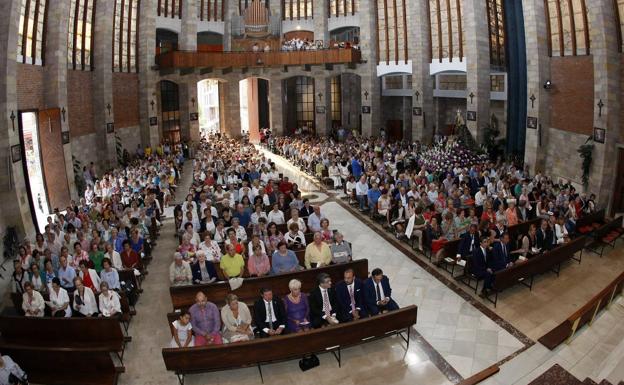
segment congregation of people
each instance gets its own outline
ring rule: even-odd
[[[383,136],[376,138],[350,137],[346,139],[307,137],[272,137],[266,143],[272,151],[287,158],[306,172],[324,181],[330,182],[332,188],[344,191],[346,198],[362,212],[380,220],[397,238],[412,242],[414,248],[424,253],[430,253],[433,264],[440,265],[446,257],[456,261],[471,259],[472,273],[485,282],[483,296],[491,289],[494,273],[547,251],[567,242],[576,234],[576,221],[583,216],[596,211],[595,194],[578,193],[570,181],[556,180],[540,173],[533,175],[513,163],[490,159],[485,155],[473,153],[454,138],[438,138],[431,147],[419,143],[387,142]],[[538,225],[530,225],[528,232],[510,238],[508,228],[538,218],[542,219]],[[458,255],[445,256],[444,245],[450,241],[461,239]]]

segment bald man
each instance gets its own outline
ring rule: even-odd
[[[204,293],[198,292],[196,296],[196,303],[189,308],[189,312],[191,316],[191,323],[193,331],[195,335],[195,346],[201,346],[214,344],[217,345],[223,343],[220,333],[221,325],[220,313],[216,305],[208,301]]]

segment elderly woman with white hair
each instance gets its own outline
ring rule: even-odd
[[[342,233],[336,232],[334,235],[334,242],[330,244],[330,248],[332,255],[332,263],[346,263],[352,260],[352,251],[351,246],[348,242],[344,241],[344,237]]]
[[[212,261],[207,260],[207,255],[204,250],[200,250],[196,252],[197,261],[191,265],[192,277],[194,284],[204,284],[211,283],[217,280],[217,274]]]
[[[223,332],[222,334],[225,341],[231,343],[249,340],[255,338],[251,327],[252,319],[248,306],[243,302],[239,302],[238,298],[235,294],[231,293],[226,296],[226,304],[221,310],[221,317],[223,325]]]
[[[174,255],[174,260],[170,266],[169,270],[169,274],[170,282],[172,286],[179,286],[188,285],[192,284],[192,280],[193,276],[190,266],[188,262],[184,261],[182,254],[177,251]]]
[[[301,287],[302,285],[300,281],[296,279],[292,279],[289,283],[289,287],[290,293],[284,297],[284,303],[287,319],[287,330],[290,332],[299,332],[307,330],[310,328],[309,315],[309,307],[307,295],[301,292]]]

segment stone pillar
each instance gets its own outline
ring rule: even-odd
[[[361,124],[361,132],[363,136],[378,135],[381,122],[381,86],[380,81],[377,75],[377,62],[378,58],[376,50],[376,32],[377,28],[375,18],[376,9],[374,0],[360,0],[360,8],[358,13],[360,18],[360,47],[363,60],[368,61],[364,64],[358,64],[356,73],[360,75],[361,85],[361,97],[362,107],[366,106],[370,108],[370,113],[365,114],[360,110],[362,115]]]
[[[226,8],[224,24],[224,34],[223,39],[224,51],[232,51],[232,18],[239,18],[238,0],[223,0],[227,2],[226,3]]]
[[[550,78],[550,58],[548,54],[548,48],[547,21],[545,17],[544,0],[528,0],[523,2],[523,8],[527,57],[527,117],[537,119],[537,129],[526,128],[525,153],[524,157],[525,165],[529,166],[532,175],[539,171],[544,172],[546,164],[546,150],[548,143],[548,134],[550,125],[549,112],[549,92],[543,88],[544,82]]]
[[[402,106],[401,111],[402,116],[401,118],[403,123],[402,132],[402,138],[405,140],[413,140],[413,127],[412,108],[413,98],[409,97],[401,97]]]
[[[617,143],[619,139],[620,125],[620,58],[617,35],[618,31],[613,13],[613,2],[609,0],[597,0],[592,2],[592,6],[588,8],[591,39],[594,68],[594,117],[594,127],[606,129],[605,143],[595,143],[592,168],[590,174],[590,192],[596,193],[598,202],[607,206],[611,206],[617,169]],[[598,106],[602,100],[602,109]]]
[[[317,74],[314,76],[315,92],[315,109],[314,113],[315,119],[315,126],[316,134],[320,136],[328,136],[331,132],[331,95],[330,78],[326,77],[322,74]],[[318,113],[317,107],[324,107],[324,113]]]
[[[46,82],[44,90],[45,94],[45,105],[50,108],[54,108],[65,109],[65,117],[61,116],[61,131],[69,131],[68,121],[67,90],[67,78],[68,58],[67,51],[68,23],[67,23],[70,5],[69,0],[49,0],[47,5],[48,7],[48,20],[58,20],[62,22],[52,22],[47,24],[45,52],[45,56],[46,62],[44,67]],[[73,199],[78,200],[78,195],[75,184],[74,177],[71,142],[63,145],[66,170],[70,194]]]
[[[182,8],[181,31],[179,35],[179,49],[182,50],[197,51],[197,26],[198,20],[196,0],[182,0]]]
[[[417,1],[415,2],[410,2],[407,8],[408,32],[408,46],[412,63],[412,89],[413,93],[412,102],[412,107],[420,108],[421,114],[419,115],[411,112],[411,136],[412,140],[418,140],[422,142],[429,143],[432,139],[434,122],[432,77],[430,75],[430,62],[429,57],[430,35],[429,13],[427,3],[423,1]]]
[[[21,162],[12,162],[10,146],[20,144],[17,116],[17,67],[16,60],[17,50],[18,28],[20,17],[21,0],[5,0],[0,2],[0,15],[4,15],[0,20],[0,80],[0,140],[0,162],[5,166],[0,168],[0,227],[3,231],[8,226],[16,226],[21,234],[30,236],[36,232],[31,216],[23,169]],[[13,122],[10,117],[13,113],[15,117]]]
[[[476,112],[476,121],[466,121],[469,131],[478,143],[483,142],[483,129],[489,122],[490,98],[490,60],[486,5],[485,0],[464,0],[463,5],[463,20],[465,27],[466,43],[464,49],[467,62],[467,110]]]
[[[271,130],[274,135],[283,135],[284,131],[283,101],[283,94],[282,79],[275,74],[272,74],[269,83],[269,94],[270,114]]]
[[[232,77],[232,79],[228,79],[228,82],[224,83],[224,87],[226,91],[225,99],[226,103],[226,119],[225,134],[233,138],[241,137],[240,98],[239,79]]]
[[[318,1],[313,4],[314,40],[323,40],[325,46],[329,46],[328,16],[327,14],[328,12],[326,2],[322,1]]]
[[[159,127],[160,123],[159,94],[159,80],[158,73],[151,68],[155,65],[156,15],[157,0],[142,0],[140,4],[138,61],[139,59],[139,111],[141,127],[141,137],[142,145],[155,147],[160,142],[161,134]],[[156,119],[157,124],[150,126],[150,119]]]
[[[93,95],[92,99],[93,107],[94,124],[98,145],[97,149],[99,172],[115,167],[117,164],[116,145],[114,133],[107,133],[107,125],[114,122],[113,88],[112,83],[113,79],[111,38],[113,33],[114,1],[99,2],[95,10],[95,21],[93,33],[94,38],[93,73]]]

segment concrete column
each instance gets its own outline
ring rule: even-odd
[[[158,83],[159,77],[157,72],[151,69],[155,64],[156,14],[157,0],[142,0],[140,4],[139,34],[138,61],[139,59],[139,110],[141,126],[141,137],[142,145],[155,147],[159,143],[161,138],[159,104],[160,106]],[[156,119],[157,125],[150,125],[150,119]]]
[[[525,35],[527,55],[527,117],[537,119],[537,129],[526,128],[525,155],[524,154],[525,165],[529,166],[531,173],[534,174],[538,171],[545,172],[549,128],[550,124],[549,113],[549,92],[543,88],[544,82],[550,78],[550,58],[548,54],[548,48],[547,21],[545,17],[544,0],[528,0],[523,2],[523,9],[525,28]]]
[[[430,47],[430,32],[429,15],[427,3],[423,1],[417,1],[415,2],[410,2],[407,8],[408,32],[408,40],[410,56],[412,63],[412,88],[413,94],[411,106],[419,108],[423,112],[419,115],[415,114],[411,110],[411,136],[412,140],[418,140],[422,142],[429,143],[433,136],[434,117],[433,104],[433,83],[430,74],[429,45]]]
[[[239,79],[235,78],[227,80],[229,81],[223,85],[226,91],[225,99],[226,103],[226,119],[225,134],[231,137],[236,138],[241,136],[240,100]]]
[[[226,0],[226,8],[224,24],[224,38],[223,36],[224,51],[232,51],[232,18],[239,18],[238,0]]]
[[[31,217],[22,164],[21,162],[12,162],[10,147],[20,143],[17,118],[17,67],[16,63],[19,15],[22,0],[5,0],[0,2],[0,15],[4,15],[0,20],[0,80],[0,130],[0,162],[6,166],[0,168],[0,229],[5,230],[7,226],[17,226],[20,234],[32,235],[36,231]],[[9,118],[12,114],[16,117],[14,121]]]
[[[44,67],[45,71],[46,82],[44,90],[45,94],[45,105],[50,108],[56,108],[65,109],[65,117],[61,116],[61,131],[69,131],[68,121],[67,90],[67,75],[68,61],[67,51],[68,47],[67,43],[68,33],[68,19],[70,4],[70,0],[49,0],[48,5],[48,20],[56,20],[61,22],[52,22],[47,24],[45,55],[46,62]],[[71,142],[63,146],[64,156],[69,188],[72,199],[77,199],[78,195],[75,184],[74,177]]]
[[[107,133],[107,124],[114,123],[114,111],[112,79],[112,60],[113,56],[111,44],[111,38],[113,33],[114,1],[99,2],[96,8],[95,21],[93,32],[94,40],[94,48],[93,95],[92,100],[93,106],[94,124],[97,140],[100,145],[97,148],[99,172],[115,167],[117,163],[116,145],[114,133]]]
[[[621,63],[618,44],[616,20],[613,16],[613,2],[609,0],[595,0],[588,9],[591,39],[594,68],[594,117],[594,127],[606,129],[605,144],[595,142],[594,159],[590,176],[589,190],[597,194],[597,201],[609,206],[612,204],[612,198],[617,170],[617,143],[619,139],[620,123],[620,69]],[[601,100],[603,105],[602,110],[598,106]]]
[[[378,59],[376,49],[377,44],[375,14],[376,11],[374,0],[360,0],[360,8],[359,12],[360,22],[360,47],[363,59],[368,62],[358,65],[356,73],[360,75],[361,83],[361,98],[362,106],[370,107],[370,114],[362,114],[362,120],[361,133],[365,136],[378,135],[381,123],[381,87],[376,68]]]
[[[323,40],[325,46],[329,46],[328,16],[327,13],[328,13],[327,6],[325,1],[318,1],[313,4],[314,40]]]
[[[283,97],[283,93],[282,80],[276,76],[272,75],[269,82],[269,94],[270,114],[271,130],[274,135],[283,135],[284,131]]]
[[[465,28],[466,42],[464,49],[467,62],[467,111],[476,111],[476,121],[466,121],[469,131],[478,143],[483,142],[483,129],[489,123],[490,97],[490,60],[486,5],[485,0],[464,0],[463,5],[463,15]]]
[[[331,94],[330,79],[321,74],[314,76],[315,90],[315,109],[314,113],[315,119],[315,126],[316,134],[320,136],[328,136],[331,132]],[[318,113],[316,106],[317,107],[324,107],[324,113]],[[318,96],[322,93],[322,97]]]
[[[184,50],[197,51],[197,24],[199,19],[197,13],[197,7],[196,0],[184,0],[182,3],[182,8],[181,31],[179,35],[179,49]]]

